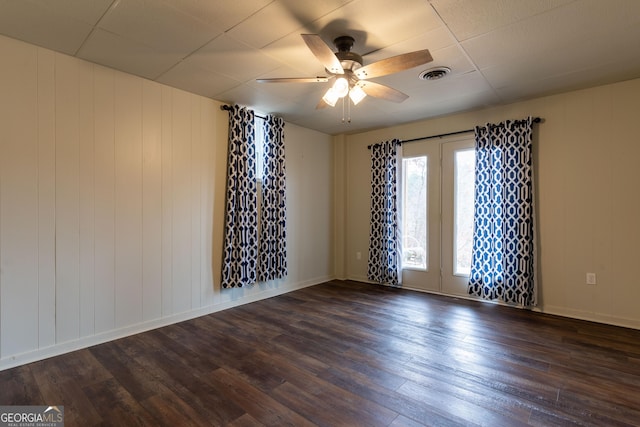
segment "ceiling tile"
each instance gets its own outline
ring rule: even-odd
[[[543,79],[533,81],[523,82],[517,85],[510,85],[496,90],[502,99],[506,99],[510,102],[525,99],[564,92],[568,90],[574,90],[621,81],[628,80],[640,77],[640,56],[634,61],[624,60],[607,64],[599,64],[591,68],[571,72],[561,75],[556,75]]]
[[[564,7],[555,9],[553,13],[540,14],[520,22],[463,42],[462,46],[481,69],[506,64],[512,61],[541,61],[549,50],[579,50],[597,60],[587,40],[599,39],[606,44],[616,44],[627,37],[617,32],[640,26],[640,1],[632,0],[620,0],[615,3],[625,7],[611,8],[609,3],[604,3],[591,0],[570,3]],[[634,34],[634,43],[639,41]]]
[[[249,80],[280,67],[282,64],[269,56],[265,55],[259,50],[248,46],[228,36],[223,34],[200,49],[185,60],[185,62],[192,63],[202,68],[210,70],[233,78],[239,80]]]
[[[180,61],[182,55],[157,51],[147,46],[100,29],[96,29],[78,53],[77,57],[150,79],[154,79]]]
[[[294,14],[290,13],[286,5],[279,1],[274,1],[229,31],[228,34],[234,38],[255,48],[261,48],[277,40],[301,27],[303,25]],[[259,27],[262,31],[255,31]],[[269,23],[277,23],[277,25],[272,25]]]
[[[310,31],[301,31],[301,28],[350,2],[352,0],[319,0],[308,2],[297,0],[277,0],[248,18],[236,27],[229,31],[229,35],[253,47],[262,48],[293,32],[304,33]],[[255,31],[259,27],[262,31]]]
[[[445,66],[451,68],[451,73],[441,82],[449,82],[458,76],[467,74],[475,71],[475,67],[470,62],[458,46],[453,45],[448,47],[430,52],[435,60],[427,64],[398,73],[378,78],[373,80],[379,83],[384,84],[406,93],[412,97],[416,92],[433,85],[434,81],[426,81],[419,78],[420,72],[436,67]],[[488,87],[483,78],[482,81],[478,80],[473,80],[482,85],[481,89],[485,91]],[[466,87],[458,90],[470,90]],[[478,73],[476,73],[478,77],[483,77]],[[459,89],[452,88],[455,92]]]
[[[89,22],[93,16],[90,12],[70,14],[68,9],[63,7],[57,8],[49,2],[23,1],[5,1],[0,2],[0,33],[15,38],[40,46],[72,55],[78,50],[93,28]],[[95,11],[99,9],[98,5],[105,3],[96,3]],[[67,1],[63,4],[67,6],[72,2]]]
[[[444,66],[451,69],[451,76],[455,76],[461,74],[465,74],[476,70],[474,64],[471,63],[468,58],[460,47],[456,45],[436,50],[432,52],[433,62],[421,68],[429,69],[427,68]]]
[[[157,81],[166,84],[170,86],[179,88],[187,91],[216,99],[218,95],[235,87],[241,85],[241,81],[217,73],[200,67],[194,64],[183,61],[172,68],[162,75]]]
[[[29,2],[48,9],[48,10],[57,14],[82,21],[94,26],[107,10],[114,2],[114,0],[57,0],[53,2],[50,0],[22,0],[18,3],[25,3]]]
[[[412,38],[399,42],[376,51],[364,56],[364,61],[365,65],[383,59],[397,55],[423,49],[428,49],[432,55],[438,50],[455,45],[456,41],[445,27],[441,26]]]
[[[432,5],[443,19],[459,41],[465,40],[517,22],[571,2],[575,0],[458,0],[429,0]]]
[[[154,0],[164,2],[167,6],[191,17],[225,31],[229,30],[243,21],[267,5],[274,0],[208,0],[204,1],[200,0]]]
[[[371,103],[365,109],[361,106],[351,107],[350,114],[345,110],[344,117],[341,105],[337,104],[335,108],[326,108],[322,110],[314,110],[314,115],[304,114],[299,110],[291,114],[295,119],[302,126],[313,128],[319,124],[322,131],[330,134],[347,133],[352,133],[364,128],[369,129],[379,128],[389,126],[393,119],[389,115],[387,110],[382,110],[379,105],[375,105],[375,103]],[[347,121],[350,117],[351,121]]]
[[[328,74],[322,65],[318,60],[311,52],[306,45],[299,33],[294,32],[260,50],[264,53],[289,67],[297,71],[292,75],[277,75],[269,77],[302,77],[323,76]]]
[[[465,94],[460,94],[456,97],[451,97],[432,102],[425,102],[421,104],[419,109],[413,109],[405,111],[393,109],[390,113],[391,119],[399,121],[401,120],[405,123],[409,121],[415,121],[423,119],[425,115],[429,117],[437,117],[458,112],[487,107],[497,105],[496,96],[493,90],[485,90],[487,91],[476,92]]]
[[[481,74],[477,72],[467,72],[469,73],[458,75],[451,75],[439,80],[431,81],[419,80],[420,86],[412,86],[410,93],[410,98],[393,109],[397,112],[415,110],[421,107],[436,109],[440,104],[448,102],[452,99],[461,100],[466,98],[469,106],[470,107],[478,106],[477,101],[480,93],[483,102],[490,102],[496,105],[500,100],[495,92],[487,83]]]
[[[122,0],[106,14],[99,24],[100,28],[123,37],[151,47],[160,52],[175,53],[182,57],[199,48],[212,39],[223,32],[223,28],[202,21],[171,7],[167,3],[159,1],[151,2],[143,0]]]
[[[229,90],[219,94],[217,99],[227,102],[232,102],[242,105],[249,106],[256,111],[262,114],[281,114],[296,110],[296,104],[286,97],[275,97],[247,84],[243,84],[235,87]]]
[[[308,2],[297,0],[276,0],[279,2],[287,9],[289,13],[296,18],[300,25],[306,25],[352,2],[354,0],[317,0]]]
[[[390,45],[412,38],[441,26],[441,21],[425,0],[403,0],[399,1],[377,0],[356,0],[310,24],[331,47],[334,38],[343,35],[349,35],[355,38],[354,50],[362,55],[367,54]]]
[[[561,81],[566,87],[582,87],[603,82],[622,64],[607,69],[606,64],[618,62],[620,58],[628,57],[630,52],[637,52],[640,46],[640,2],[634,6],[628,2],[629,7],[636,7],[638,14],[629,9],[612,11],[594,4],[585,12],[583,3],[569,5],[550,16],[538,16],[517,25],[498,30],[463,43],[469,54],[480,65],[482,73],[490,84],[499,91],[505,102],[518,99],[510,97],[528,93],[535,81],[541,94],[557,91]],[[605,25],[606,31],[599,28],[596,22]],[[640,71],[636,71],[636,76],[640,76]]]

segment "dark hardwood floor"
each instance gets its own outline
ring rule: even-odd
[[[66,426],[117,425],[181,426],[188,425],[264,426],[379,426],[466,425],[506,426],[529,425],[552,426],[579,425],[610,426],[640,425],[640,331],[562,318],[505,307],[359,283],[334,281],[27,365],[0,372],[0,405],[64,405]]]

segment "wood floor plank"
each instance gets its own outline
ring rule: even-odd
[[[218,383],[223,386],[230,397],[240,402],[246,412],[253,419],[258,421],[261,425],[278,427],[282,426],[301,427],[312,427],[316,425],[296,412],[278,402],[266,393],[262,392],[241,379],[237,376],[230,373],[223,369],[218,369],[209,376],[210,380]]]
[[[238,426],[463,426],[486,425],[497,426],[635,426],[640,425],[640,331],[472,301],[347,281],[333,281],[52,358],[0,372],[0,405],[23,405],[64,404],[67,426],[116,425],[164,426],[187,425]]]
[[[178,399],[188,405],[191,410],[208,421],[203,425],[224,425],[230,421],[243,415],[243,411],[223,393],[210,386],[201,376],[209,374],[212,370],[200,371],[193,371],[188,366],[181,363],[178,355],[168,348],[155,348],[151,343],[148,354],[136,355],[137,362],[144,366],[150,374],[159,379],[170,392],[169,399]],[[149,333],[140,338],[150,343],[155,341],[148,341]],[[175,425],[161,423],[157,425]],[[167,399],[165,394],[162,399]]]
[[[106,425],[148,426],[156,424],[161,420],[156,418],[128,393],[125,388],[114,379],[109,379],[99,383],[93,384],[84,388],[84,392],[94,408],[98,413],[102,414],[102,420],[101,424]],[[83,424],[76,425],[85,425],[86,417],[82,414],[73,414],[74,418],[81,419]],[[68,424],[65,417],[65,425]]]
[[[87,382],[82,379],[88,379],[86,375],[76,375],[76,371],[69,369],[69,366],[75,366],[75,363],[71,363],[70,358],[50,358],[31,365],[35,380],[40,390],[42,397],[41,404],[61,406],[65,406],[65,422],[71,425],[79,424],[92,425],[98,425],[103,422],[102,414],[93,406],[93,402],[87,397],[84,387],[113,378],[96,360],[91,361],[94,367],[90,370],[94,372],[100,371],[99,375],[90,375]],[[79,351],[78,360],[86,360],[87,351]]]
[[[173,425],[177,426],[186,425],[209,425],[211,420],[207,419],[206,413],[198,411],[195,408],[173,393],[169,392],[165,389],[160,393],[152,396],[141,402],[141,405],[150,413],[160,420],[157,424],[162,425]]]
[[[32,370],[33,364],[20,366],[9,370],[0,371],[0,384],[3,384],[0,388],[0,404],[5,405],[27,405],[31,402],[38,402],[43,401],[42,394]]]
[[[214,425],[225,425],[229,422],[241,416],[244,412],[240,407],[226,395],[225,390],[206,380],[206,375],[213,371],[210,364],[200,364],[206,367],[202,370],[194,370],[188,363],[193,354],[184,359],[183,356],[187,353],[181,347],[177,349],[158,344],[163,342],[163,331],[155,330],[144,335],[160,338],[159,340],[147,340],[151,353],[137,356],[136,361],[145,367],[148,372],[156,378],[182,400],[189,403],[197,411],[204,415],[209,422]],[[207,353],[203,352],[199,357],[203,359],[208,359]]]
[[[576,414],[579,419],[587,418],[600,425],[614,426],[615,425],[637,425],[640,421],[640,409],[638,406],[640,402],[636,399],[632,406],[622,405],[616,401],[613,405],[609,396],[604,396],[593,393],[593,389],[587,394],[582,391],[566,388],[561,390],[558,399],[558,406],[562,407],[564,413]]]
[[[119,343],[116,341],[92,348],[91,351],[96,360],[109,371],[114,379],[137,401],[142,401],[156,394],[161,384],[156,379],[154,376],[148,374],[148,371],[134,359],[130,358],[122,357],[122,352],[120,348]]]
[[[381,406],[370,403],[363,399],[352,399],[345,390],[337,395],[331,395],[329,391],[321,390],[311,390],[307,387],[302,388],[293,384],[286,382],[274,390],[272,394],[279,402],[287,406],[297,408],[298,412],[317,425],[331,427],[343,426],[348,427],[365,426],[369,427],[382,426],[387,426],[396,418],[398,414]]]
[[[229,427],[263,427],[264,425],[254,418],[247,414],[245,414],[240,417],[227,425]]]
[[[395,419],[392,425],[402,425],[403,420],[411,420],[408,424],[450,426],[464,425],[463,420],[447,415],[443,415],[436,409],[432,408],[413,397],[408,397],[396,391],[406,380],[400,385],[394,389],[387,388],[370,380],[362,374],[344,369],[333,368],[324,373],[321,377],[335,385],[388,408],[400,414],[400,418]]]
[[[73,373],[72,378],[79,384],[85,386],[100,382],[112,377],[112,374],[101,364],[97,361],[89,349],[82,349],[73,353],[75,357],[61,358],[54,358],[59,364],[61,370],[66,373]]]
[[[513,427],[526,425],[530,413],[514,406],[507,408],[503,405],[497,405],[491,409],[486,406],[487,402],[474,392],[464,396],[464,389],[457,392],[445,384],[439,383],[443,387],[433,388],[408,381],[397,390],[403,395],[417,399],[434,410],[445,416],[454,418],[458,420],[463,420],[464,424],[477,424],[495,426]],[[494,403],[498,403],[500,399],[494,399]]]

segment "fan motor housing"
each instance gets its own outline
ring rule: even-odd
[[[339,51],[334,53],[338,59],[339,59],[344,70],[354,71],[362,66],[363,62],[362,56],[354,52],[350,52],[356,39],[350,36],[341,36],[334,39],[334,44]]]
[[[352,52],[342,52],[338,51],[340,52],[336,52],[336,56],[340,61],[341,65],[344,70],[349,70],[354,71],[362,66],[362,62],[363,62],[362,58],[359,54]]]

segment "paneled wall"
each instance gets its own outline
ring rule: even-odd
[[[289,278],[232,291],[219,289],[226,165],[227,112],[221,111],[218,102],[0,36],[0,210],[0,369],[306,286],[332,278],[332,143],[327,135],[286,124],[285,128],[286,148],[288,158]]]

